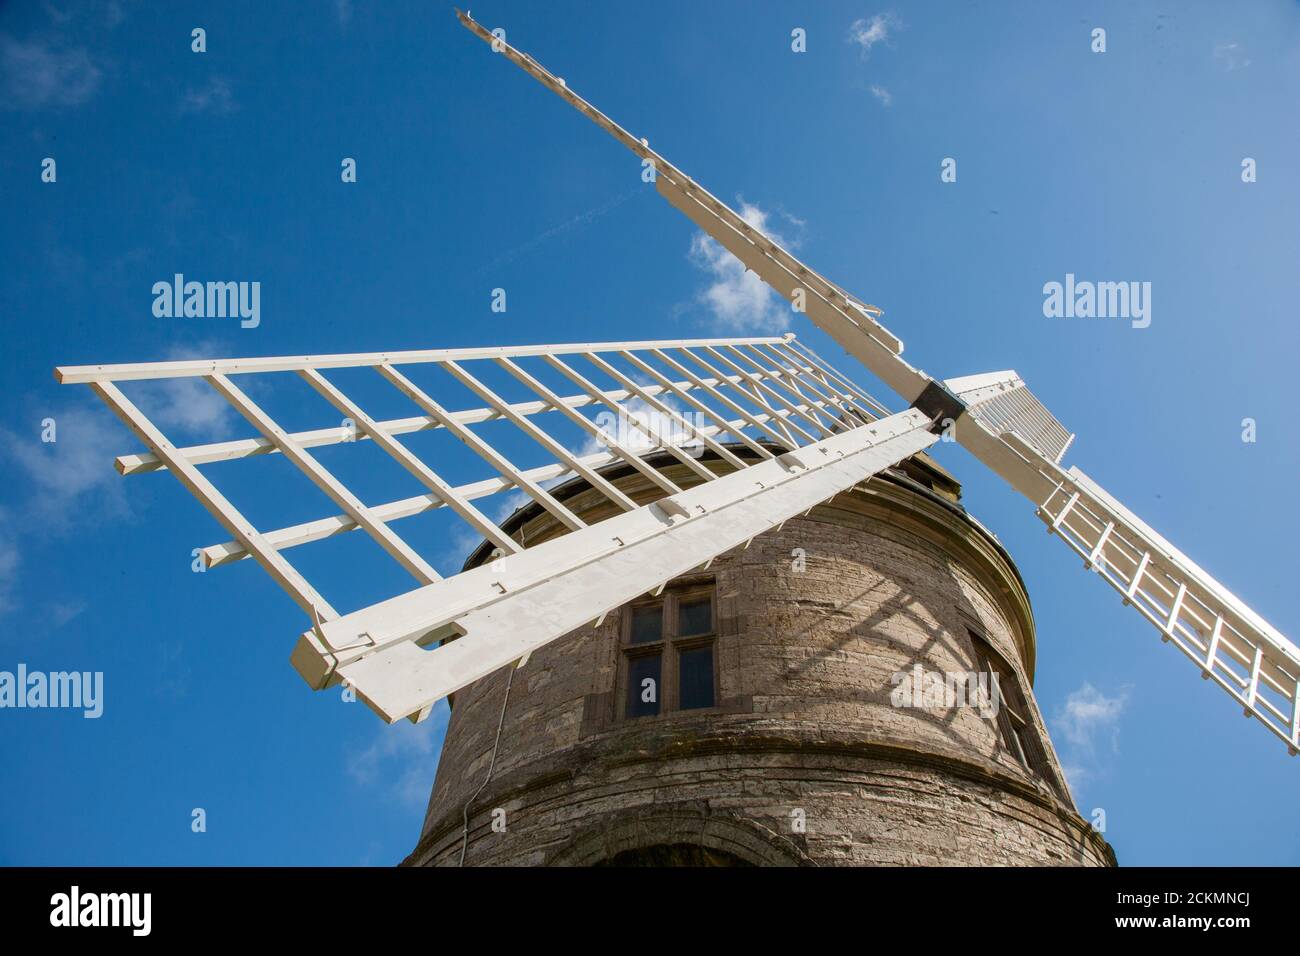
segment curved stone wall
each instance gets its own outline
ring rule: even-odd
[[[689,858],[771,865],[888,864],[1114,864],[1113,851],[1076,812],[1033,698],[1034,630],[1028,598],[1011,561],[996,542],[954,502],[956,485],[918,482],[916,468],[891,471],[722,557],[688,581],[716,588],[716,706],[631,719],[619,716],[623,623],[619,613],[541,648],[521,669],[496,673],[458,692],[421,839],[407,864],[456,865],[461,854],[463,808],[486,777],[509,680],[510,692],[491,780],[472,805],[465,865],[578,865],[682,857],[682,848],[700,848]],[[1012,671],[1029,713],[1025,747],[1038,746],[1037,773],[1012,754],[997,723],[972,706],[898,706],[899,674],[978,672],[975,640],[985,639]],[[548,516],[521,514],[515,523],[529,542],[554,532]],[[571,507],[595,509],[594,491],[576,485],[563,489]],[[616,479],[634,498],[652,491],[633,473]]]

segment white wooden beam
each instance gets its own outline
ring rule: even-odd
[[[287,549],[355,530],[358,526],[348,514],[339,514],[262,533],[267,544],[276,549]],[[371,506],[371,513],[386,523],[446,506],[436,494],[430,493]],[[200,548],[200,555],[206,566],[214,567],[245,559],[249,554],[237,540]],[[498,477],[455,486],[456,494],[470,501],[515,488],[508,478]],[[581,473],[566,461],[530,469],[525,474],[536,482],[572,477]],[[597,452],[572,459],[585,472],[622,460],[616,452]],[[719,426],[709,426],[705,429],[712,436],[723,432]],[[732,430],[746,423],[738,419],[729,423]],[[766,412],[756,417],[762,422],[772,418]],[[761,457],[771,459],[774,455],[763,448],[765,454]]]
[[[663,440],[663,436],[657,435],[641,422],[639,418],[621,403],[603,398],[603,403],[618,416],[620,423],[626,423],[646,435],[649,442],[649,448],[653,449],[657,443],[662,442],[662,448],[706,481],[712,480],[717,476],[700,464],[698,460],[675,444]],[[601,390],[577,371],[553,355],[546,355],[544,360],[558,371],[594,397],[601,394]]]
[[[256,437],[179,448],[178,453],[194,464],[234,460],[262,454],[279,454],[274,443],[264,438]],[[501,408],[491,407],[452,411],[448,414],[457,422],[467,425],[507,418],[514,422],[552,410],[552,405],[544,400],[515,403],[503,403]],[[356,434],[352,429],[339,425],[325,428],[290,433],[290,437],[303,448],[310,448],[370,439],[365,433]],[[124,476],[166,469],[164,464],[152,452],[118,455],[114,462],[117,469]],[[391,435],[397,435],[442,428],[441,423],[426,415],[378,421],[379,428]],[[563,403],[575,409],[598,403],[600,399],[584,394],[563,397]],[[607,396],[616,401],[626,400],[632,394],[624,390],[613,390]],[[669,383],[684,392],[698,388],[692,382]],[[665,385],[646,386],[651,395],[670,391]],[[455,362],[449,360],[439,364],[450,371]],[[708,385],[724,384],[707,378]]]
[[[388,433],[362,409],[315,369],[300,369],[299,374],[342,413],[353,419],[364,432],[476,531],[508,552],[520,550],[519,546],[495,524],[465,499],[431,468]],[[382,522],[372,509],[370,513],[375,520]],[[426,409],[435,418],[439,417],[430,409]],[[464,428],[458,423],[453,423],[455,427]]]
[[[507,458],[466,426],[457,423],[443,407],[399,371],[388,365],[381,365],[376,369],[404,394],[429,414],[440,421],[448,431],[487,462],[570,530],[576,530],[586,526],[584,522],[518,468]]]
[[[620,458],[668,494],[674,494],[682,489],[656,469],[648,464],[632,449],[607,432],[600,429],[590,420],[562,404],[558,395],[542,382],[508,358],[497,359],[499,364],[520,381],[554,406],[586,433],[613,451]]]
[[[193,465],[177,454],[177,449],[153,423],[111,382],[95,382],[92,387],[108,406],[175,474],[178,479],[263,567],[276,583],[280,585],[309,616],[325,620],[337,617],[337,611],[266,541],[257,530]]]
[[[695,486],[662,503],[624,514],[441,583],[413,591],[324,627],[324,640],[313,632],[304,633],[292,658],[297,670],[315,688],[344,679],[373,710],[389,722],[417,713],[439,699],[636,597],[765,531],[938,441],[926,416],[912,409],[869,426],[829,438],[807,449],[808,467],[788,455]],[[347,647],[362,632],[376,639],[378,647],[333,653],[328,647]],[[453,626],[459,638],[436,647],[430,641]]]
[[[559,461],[567,465],[569,470],[581,476],[613,502],[626,511],[635,510],[636,503],[586,464],[584,459],[571,452],[525,416],[516,412],[513,406],[506,402],[486,385],[456,362],[450,360],[443,365],[454,377],[488,403],[495,410],[535,441]],[[596,402],[591,396],[581,396],[588,402]],[[545,407],[550,407],[548,403],[542,402]]]
[[[283,454],[360,526],[370,534],[378,544],[421,583],[431,583],[441,576],[421,557],[381,521],[375,518],[361,501],[309,453],[292,441],[288,434],[241,390],[222,374],[207,376],[207,380],[255,427],[267,438],[275,442]]]
[[[60,384],[84,384],[94,382],[246,374],[314,368],[319,369],[372,366],[386,363],[398,365],[481,359],[515,358],[551,354],[572,354],[601,350],[641,350],[660,346],[662,342],[621,342],[615,343],[519,346],[460,349],[443,349],[274,357],[186,360],[164,362],[69,366],[60,366],[53,371]],[[684,340],[681,345],[696,347],[729,343],[732,339],[714,339]],[[757,342],[782,341],[780,337],[750,339]]]
[[[655,349],[650,353],[696,385],[702,388],[704,392],[738,415],[748,424],[767,435],[779,444],[793,448],[798,446],[789,433],[783,433],[768,425],[767,421],[780,422],[776,416],[761,421],[748,409],[717,388],[709,385],[691,370],[661,349]],[[738,381],[732,383],[734,388],[739,389]],[[748,398],[752,403],[753,397],[742,391]]]
[[[667,392],[705,415],[733,438],[763,458],[776,457],[769,451],[743,432],[744,421],[731,424],[718,410],[711,407],[690,393],[689,389],[695,387],[690,381],[683,384],[687,387],[680,387],[680,383],[674,383],[664,374],[633,352],[622,352],[622,356],[641,371],[655,379]]]

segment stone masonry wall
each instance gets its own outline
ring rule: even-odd
[[[997,544],[953,507],[897,475],[879,478],[719,558],[700,579],[714,580],[718,604],[717,707],[629,720],[616,719],[621,623],[617,614],[547,645],[514,673],[492,780],[473,804],[465,865],[587,865],[640,846],[686,843],[724,851],[749,862],[779,865],[890,864],[1114,864],[1111,848],[1076,813],[1031,692],[1034,645],[1032,616],[1019,577]],[[1042,778],[1029,773],[1004,747],[996,724],[970,707],[917,709],[891,705],[892,676],[920,662],[927,671],[976,671],[969,628],[979,631],[1014,668],[1051,767]],[[486,776],[508,677],[504,669],[458,692],[420,842],[406,862],[415,865],[456,865],[462,848],[462,809]],[[492,810],[504,810],[505,832],[492,830]],[[805,569],[796,571],[792,551],[803,548]]]

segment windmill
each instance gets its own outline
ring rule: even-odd
[[[459,11],[464,26],[614,137],[653,171],[656,190],[899,395],[908,407],[895,414],[793,336],[514,347],[64,367],[54,370],[60,383],[88,383],[150,450],[116,460],[124,476],[169,469],[233,536],[200,552],[210,568],[252,557],[298,603],[311,621],[292,652],[293,667],[316,690],[346,682],[385,721],[425,719],[435,702],[586,624],[794,518],[950,435],[1024,497],[1053,534],[1239,706],[1297,753],[1300,748],[1300,649],[1080,470],[1061,464],[1073,438],[1012,370],[938,380],[903,360],[903,343],[879,322],[882,313],[811,269],[525,54]],[[259,530],[220,493],[197,466],[265,454],[282,454],[335,503],[340,513],[269,531]],[[362,529],[414,578],[417,586],[389,599],[342,614],[285,558],[288,549]],[[202,377],[260,433],[254,438],[178,448],[118,387],[119,382]],[[321,464],[309,449],[357,440],[376,444],[426,488],[424,495],[369,506]],[[391,527],[392,522],[446,508],[496,548],[493,560],[444,578]],[[343,425],[289,433],[234,380],[275,372],[294,372],[346,419]],[[567,532],[534,545],[517,540],[473,503],[503,490],[521,492],[556,519]],[[455,485],[397,437],[441,429],[493,467],[493,477]],[[342,368],[372,368],[417,407],[419,416],[378,421],[324,374]],[[547,465],[522,468],[470,426],[504,422],[551,457]],[[476,408],[450,410],[408,376],[415,366],[447,375],[482,400]],[[554,480],[578,475],[606,501],[600,521],[582,517],[551,490]],[[638,472],[657,489],[652,501],[634,502],[606,477],[613,465]],[[538,424],[545,417],[562,419],[600,447],[575,451]],[[479,365],[503,371],[531,396],[513,401],[486,382]],[[684,488],[657,468],[648,449],[686,467],[697,480]],[[618,415],[620,429],[598,426],[593,411]],[[653,428],[644,411],[672,429]],[[577,391],[561,395],[556,377]]]

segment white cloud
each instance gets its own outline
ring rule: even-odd
[[[884,87],[879,85],[873,84],[869,88],[871,94],[886,107],[892,106],[892,94]]]
[[[204,380],[197,376],[143,381],[135,385],[133,390],[145,412],[163,431],[178,430],[200,436],[203,441],[219,440],[229,428],[236,415],[230,403]],[[163,361],[176,361],[211,357],[221,351],[217,344],[204,341],[192,347],[172,347],[164,356]]]
[[[1086,681],[1076,690],[1069,694],[1055,721],[1065,740],[1071,745],[1088,754],[1094,753],[1098,742],[1105,738],[1113,749],[1118,749],[1119,722],[1129,696],[1129,688],[1122,688],[1113,696],[1108,696]]]
[[[1061,768],[1077,799],[1083,787],[1106,777],[1108,769],[1104,761],[1104,753],[1118,753],[1120,721],[1128,701],[1131,687],[1122,687],[1110,696],[1086,681],[1068,695],[1052,721]]]
[[[351,20],[353,12],[352,0],[336,0],[335,5],[335,9],[338,21],[340,25],[346,27]]]
[[[114,453],[123,450],[118,444],[120,437],[108,412],[73,408],[48,414],[56,423],[57,442],[43,443],[40,426],[20,434],[0,428],[0,456],[14,463],[23,481],[24,500],[19,519],[0,509],[0,617],[16,609],[23,552],[31,539],[44,541],[93,524],[106,517],[121,517],[130,513],[113,464]],[[76,598],[55,605],[49,615],[55,628],[76,617]]]
[[[440,750],[448,724],[450,711],[445,700],[437,702],[431,715],[419,725],[404,721],[381,727],[368,747],[349,754],[346,771],[360,785],[371,788],[382,786],[387,787],[389,796],[406,805],[422,805],[428,800],[437,767],[436,753]],[[361,702],[349,706],[365,707]]]
[[[1223,42],[1215,45],[1213,52],[1214,59],[1221,69],[1228,72],[1248,67],[1252,62],[1246,55],[1244,47],[1239,42]]]
[[[222,76],[212,76],[206,84],[200,88],[187,90],[181,105],[181,113],[197,113],[208,112],[220,115],[226,115],[234,112],[237,108],[229,81]]]
[[[223,430],[234,414],[228,401],[203,380],[190,377],[152,381],[138,387],[138,392],[149,397],[151,404],[149,413],[152,420],[165,431],[172,429],[204,434],[209,440],[214,439],[213,431]]]
[[[91,98],[99,87],[102,72],[84,48],[60,49],[34,41],[21,42],[7,35],[0,35],[0,103],[11,108],[34,109],[77,106]]]
[[[56,442],[41,442],[40,428],[21,435],[5,430],[0,432],[0,453],[18,463],[27,480],[29,495],[26,512],[43,530],[62,529],[70,524],[83,522],[86,516],[79,513],[83,504],[97,517],[126,514],[125,501],[113,463],[115,453],[123,451],[129,442],[107,412],[71,408],[49,414],[56,422]]]
[[[713,276],[713,282],[701,293],[700,298],[710,309],[720,330],[728,333],[785,331],[790,321],[789,305],[779,298],[771,288],[714,239],[701,232],[692,237],[690,256],[693,263]],[[791,245],[768,227],[769,214],[757,206],[741,200],[739,213],[746,222],[782,246]]]
[[[119,519],[131,515],[122,481],[114,466],[114,457],[139,447],[113,415],[103,408],[94,405],[42,411],[19,432],[0,428],[0,458],[12,461],[21,480],[18,490],[24,495],[23,506],[15,516],[0,509],[0,616],[14,610],[25,542],[50,540],[109,519]],[[129,391],[163,430],[201,432],[207,441],[235,415],[227,402],[199,378],[133,383]],[[84,601],[69,595],[47,607],[47,618],[54,628],[62,627],[85,611]],[[167,357],[174,360],[213,352],[212,346],[201,343],[195,350],[172,349]],[[43,442],[44,418],[53,419],[55,442]]]
[[[24,533],[65,531],[69,526],[107,517],[119,518],[130,514],[121,479],[114,466],[115,455],[133,450],[133,438],[108,411],[92,406],[51,410],[46,417],[54,419],[56,441],[47,443],[41,440],[42,425],[20,434],[0,428],[0,457],[6,457],[18,464],[27,482],[28,500],[24,509]],[[235,415],[227,401],[199,378],[187,378],[134,383],[129,391],[148,416],[164,430],[200,432],[205,441],[216,439]],[[196,350],[173,348],[166,357],[171,361],[211,353],[211,348],[202,344]]]
[[[864,58],[870,54],[871,49],[879,43],[888,41],[891,34],[901,28],[902,24],[896,15],[888,13],[877,14],[869,18],[860,18],[851,24],[847,41],[860,47]]]

